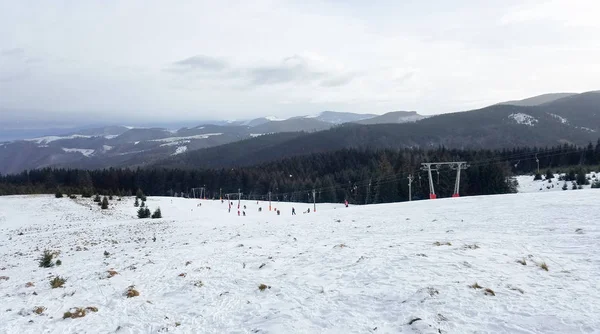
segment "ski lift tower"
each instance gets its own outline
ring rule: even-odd
[[[434,163],[422,163],[423,168],[422,166],[421,170],[427,171],[429,180],[430,192],[430,199],[436,199],[437,197],[435,192],[433,180],[432,175],[432,171],[437,171],[439,176],[439,168],[445,165],[450,166],[450,168],[457,171],[454,192],[452,197],[459,197],[460,177],[460,171],[468,168],[469,167],[466,162],[436,162]]]

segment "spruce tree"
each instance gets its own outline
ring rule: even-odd
[[[566,182],[564,182],[564,184],[562,188],[562,190],[568,190],[568,187]]]
[[[549,168],[546,172],[545,178],[548,180],[552,179],[553,177],[554,179],[554,175],[553,173]]]
[[[59,191],[61,190],[57,190],[55,194],[55,197],[58,198],[62,198],[63,196],[63,194]]]
[[[139,208],[139,210],[137,212],[137,217],[141,219],[146,218],[146,212],[144,208]]]
[[[150,209],[146,207],[145,210],[145,217],[143,218],[149,218],[151,217],[151,213]]]
[[[138,188],[138,190],[136,192],[136,198],[142,199],[144,196],[144,194],[142,190]]]
[[[137,197],[134,204],[135,207],[139,207],[140,203],[139,204],[139,200]]]
[[[541,174],[537,173],[536,173],[534,177],[534,181],[538,180],[542,180],[542,178]]]
[[[108,201],[107,197],[105,196],[102,201],[101,208],[102,209],[108,209],[109,202]]]
[[[153,220],[154,219],[158,218],[162,218],[162,216],[160,208],[159,209],[158,207],[152,215]]]
[[[145,207],[146,205],[145,206],[145,201],[142,200],[141,205],[141,207]]]
[[[93,200],[93,201],[97,203],[101,202],[101,198],[99,194],[96,194],[96,195]]]

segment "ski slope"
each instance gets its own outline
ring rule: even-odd
[[[268,210],[268,204],[245,201],[247,216],[238,217],[236,207],[228,214],[226,203],[175,198],[148,198],[148,206],[153,210],[160,205],[164,219],[136,220],[133,199],[111,202],[109,210],[102,211],[89,199],[56,199],[51,196],[22,196],[0,197],[0,277],[0,333],[248,333],[592,333],[600,329],[600,237],[598,213],[600,190],[585,190],[441,199],[369,206],[317,205],[317,213],[303,214],[309,204],[272,203],[281,211],[281,217]],[[45,248],[60,252],[61,267],[39,268],[36,260]],[[63,319],[63,313],[74,307],[97,307],[81,318]],[[51,289],[48,281],[57,274],[67,279],[63,288]],[[129,299],[124,294],[132,284],[140,295]],[[470,286],[475,283],[493,290],[495,297]],[[45,308],[40,316],[32,311],[37,305]],[[544,261],[548,266],[548,272],[538,266]],[[109,279],[108,270],[119,272]],[[292,204],[299,214],[291,216]],[[260,292],[260,283],[269,287]],[[525,259],[526,266],[516,262]]]

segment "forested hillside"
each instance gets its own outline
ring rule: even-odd
[[[243,168],[206,169],[202,170],[154,168],[144,169],[110,169],[91,171],[59,169],[46,169],[30,171],[15,175],[0,177],[0,194],[39,193],[51,193],[58,190],[64,193],[106,193],[121,194],[134,193],[138,188],[151,195],[187,195],[193,187],[206,187],[209,198],[218,198],[220,193],[236,193],[240,189],[245,198],[265,199],[270,191],[273,199],[289,201],[310,201],[312,189],[317,192],[316,200],[322,202],[338,202],[347,199],[354,203],[382,203],[408,200],[408,176],[413,174],[413,199],[427,198],[429,192],[426,174],[420,170],[420,162],[453,161],[466,161],[471,165],[461,176],[461,195],[481,195],[513,192],[515,188],[509,177],[515,173],[527,173],[537,170],[536,155],[542,169],[582,165],[594,165],[600,163],[600,140],[595,146],[591,144],[584,148],[566,145],[543,149],[529,148],[506,150],[450,150],[443,148],[432,150],[387,150],[371,151],[354,149],[289,158],[276,162]],[[456,171],[441,169],[439,176],[434,173],[436,191],[440,197],[451,196],[454,184]]]

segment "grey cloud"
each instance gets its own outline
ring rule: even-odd
[[[167,69],[168,71],[182,73],[194,71],[198,70],[211,71],[222,71],[228,68],[227,62],[222,59],[207,56],[203,55],[197,55],[173,63],[172,66]]]
[[[325,74],[321,72],[311,71],[307,66],[300,64],[290,66],[281,66],[261,67],[253,68],[248,71],[251,84],[256,85],[265,85],[280,84],[292,82],[308,82],[317,80],[325,76]]]
[[[5,56],[20,56],[24,54],[24,49],[20,48],[14,48],[12,49],[5,49],[0,52],[0,55]]]
[[[350,73],[348,74],[341,75],[334,77],[332,77],[328,79],[326,79],[320,82],[320,85],[324,87],[337,87],[345,85],[351,82],[356,76],[356,74]]]
[[[197,78],[204,78],[211,77],[216,79],[237,80],[237,84],[234,85],[236,89],[253,87],[254,86],[264,86],[277,85],[291,83],[310,83],[317,82],[320,86],[327,87],[335,87],[347,84],[355,78],[355,74],[349,73],[337,73],[314,69],[305,58],[297,55],[285,58],[278,65],[239,67],[230,66],[224,60],[208,56],[198,55],[175,62],[165,71],[178,74],[187,74],[191,73],[198,74]]]

